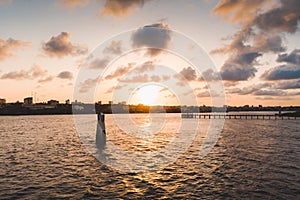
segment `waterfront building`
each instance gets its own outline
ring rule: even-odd
[[[59,101],[55,100],[49,100],[47,103],[48,105],[55,106],[59,104]]]
[[[24,98],[24,104],[27,105],[32,105],[33,103],[33,97],[26,97],[28,98]]]
[[[4,99],[0,98],[0,104],[6,104],[6,99]]]

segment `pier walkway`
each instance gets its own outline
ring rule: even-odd
[[[252,120],[250,119],[270,120],[293,120],[300,119],[300,117],[298,116],[291,116],[281,115],[255,114],[231,114],[207,113],[182,113],[181,116],[181,118],[189,118],[208,119],[247,119]]]

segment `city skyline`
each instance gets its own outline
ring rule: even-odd
[[[99,85],[93,99],[107,102],[113,99],[113,95],[120,91],[125,94],[130,93],[130,99],[120,97],[119,101],[134,103],[170,105],[181,104],[179,97],[196,98],[198,105],[211,105],[211,94],[206,83],[214,81],[218,75],[222,78],[226,95],[226,105],[241,105],[300,106],[300,46],[299,35],[300,6],[298,0],[228,1],[205,0],[201,1],[175,1],[171,3],[153,0],[145,1],[141,0],[124,2],[118,0],[108,1],[78,0],[34,1],[29,2],[9,0],[1,0],[0,5],[0,24],[2,28],[0,35],[0,97],[9,102],[15,102],[29,96],[36,96],[37,101],[41,102],[53,99],[63,102],[68,99],[73,102],[73,88],[78,87],[83,96],[88,94],[93,85]],[[189,60],[185,60],[176,55],[160,51],[148,51],[142,48],[147,47],[143,34],[149,37],[146,27],[154,27],[164,29],[160,43],[162,49],[174,45],[174,33],[178,32],[193,40],[204,49],[217,71],[205,70],[199,73]],[[102,76],[96,79],[90,77],[76,85],[76,81],[81,69],[87,66],[92,73],[104,67],[108,67]],[[119,57],[109,67],[109,60],[103,57],[90,60],[94,50],[104,42],[111,39],[113,40],[103,50],[105,57]],[[129,45],[114,38],[127,31],[133,31]],[[125,48],[141,48],[139,52],[125,53]],[[175,89],[165,85],[171,80]],[[183,89],[188,85],[191,91]],[[169,72],[166,66],[174,71]]]

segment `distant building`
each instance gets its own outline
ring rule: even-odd
[[[122,101],[117,104],[123,105],[126,105],[126,101]]]
[[[48,105],[55,106],[60,103],[58,102],[60,101],[54,100],[49,100],[47,103]]]
[[[0,97],[0,104],[6,104],[6,99],[1,99]]]
[[[24,104],[27,105],[32,105],[33,103],[33,97],[26,97],[28,98],[24,98]]]

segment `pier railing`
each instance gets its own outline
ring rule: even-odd
[[[223,113],[225,114],[209,113],[182,113],[181,116],[183,118],[189,118],[208,119],[248,119],[272,120],[290,120],[295,119],[293,120],[300,119],[300,117],[298,116],[278,115],[274,114],[231,114]]]

